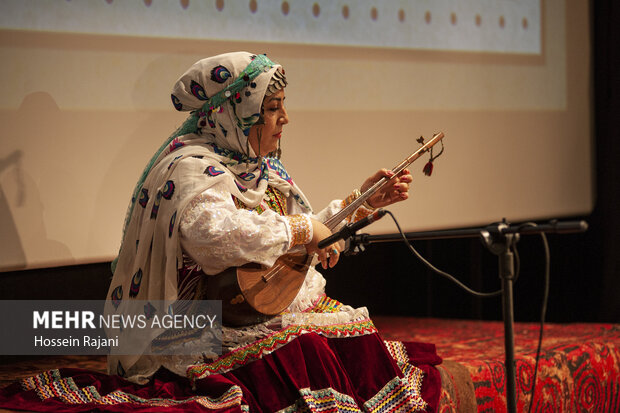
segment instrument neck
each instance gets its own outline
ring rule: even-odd
[[[324,222],[324,223],[329,229],[333,231],[336,226],[363,205],[365,201],[366,201],[383,185],[385,178],[382,179],[361,195]]]
[[[388,183],[392,178],[396,176],[412,163],[426,152],[444,137],[444,133],[440,132],[432,136],[434,137],[399,164],[392,169],[393,175],[391,178],[383,177],[352,202],[330,218],[323,223],[332,231],[337,225],[361,206],[378,190]]]

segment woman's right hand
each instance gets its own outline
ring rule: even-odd
[[[314,219],[311,219],[313,227],[313,234],[312,239],[309,243],[305,245],[308,254],[316,253],[324,269],[328,269],[328,263],[330,268],[334,267],[338,261],[340,253],[342,249],[338,243],[331,244],[324,248],[320,249],[318,247],[318,243],[322,240],[332,235],[332,231],[322,223]]]

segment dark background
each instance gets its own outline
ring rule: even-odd
[[[590,226],[584,234],[548,235],[551,254],[551,280],[547,322],[620,322],[620,207],[620,171],[617,163],[620,159],[620,79],[618,67],[620,62],[620,3],[612,0],[592,1],[592,56],[583,56],[592,60],[592,76],[594,99],[595,208],[590,215],[581,217],[550,217],[565,220],[584,219]],[[502,319],[500,298],[474,298],[445,279],[427,270],[408,250],[402,241],[370,245],[364,253],[351,257],[343,257],[337,267],[325,272],[328,283],[328,295],[354,306],[367,306],[373,315],[394,315],[448,318],[467,318],[497,320]],[[0,299],[104,299],[111,279],[110,262],[85,265],[0,273]],[[472,288],[483,291],[497,290],[500,286],[497,257],[488,252],[478,238],[414,241],[415,247],[437,267],[454,275]],[[528,234],[517,243],[522,268],[514,290],[516,321],[535,321],[539,319],[544,286],[544,254],[540,237]]]

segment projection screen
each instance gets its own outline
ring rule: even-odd
[[[110,261],[118,250],[125,213],[134,184],[150,156],[186,116],[173,110],[170,100],[171,85],[195,60],[236,49],[265,54],[284,65],[289,82],[286,92],[290,119],[282,138],[283,162],[318,211],[332,199],[345,197],[377,168],[394,166],[420,146],[415,139],[443,131],[445,148],[429,178],[422,173],[426,156],[413,164],[412,199],[389,208],[408,231],[472,226],[506,219],[512,222],[579,215],[590,212],[594,202],[593,185],[589,10],[587,1],[545,0],[316,0],[191,0],[171,1],[158,0],[4,1],[0,5],[0,134],[0,218],[1,222],[0,271]],[[387,217],[366,229],[373,234],[397,232]]]

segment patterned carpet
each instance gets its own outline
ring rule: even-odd
[[[571,324],[547,324],[545,328],[533,408],[532,412],[620,412],[620,325],[575,323]],[[478,412],[506,411],[504,353],[504,328],[502,322],[386,317],[373,317],[375,323],[385,339],[424,341],[436,343],[437,353],[445,359],[442,376],[458,376],[463,366],[469,373],[474,390]],[[517,394],[517,411],[528,411],[539,331],[539,325],[535,323],[516,323],[515,328],[515,346]],[[441,397],[440,412],[457,411],[459,403],[468,402],[465,397],[455,400],[447,394]],[[444,390],[454,392],[464,388],[463,383],[457,384],[455,390],[451,384],[444,382]]]
[[[440,371],[444,385],[439,411],[443,413],[461,411],[474,411],[485,412],[506,411],[503,324],[499,322],[389,317],[373,317],[375,322],[384,339],[393,340],[430,342],[436,344],[438,354],[445,359]],[[546,324],[533,408],[532,412],[620,412],[620,324]],[[535,323],[516,323],[515,328],[515,347],[517,374],[517,411],[528,411],[539,328]],[[34,359],[0,365],[0,387],[20,379],[54,368],[73,367],[105,372],[105,356],[66,356]]]

